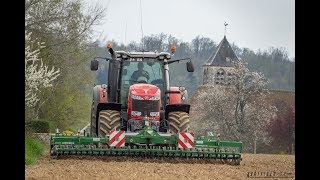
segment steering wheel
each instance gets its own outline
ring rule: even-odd
[[[144,76],[140,76],[136,79],[138,80],[128,80],[130,81],[130,85],[131,85],[135,83],[148,83],[148,81],[146,77]]]
[[[140,76],[137,78],[137,82],[140,83],[147,83],[148,79],[144,76]]]

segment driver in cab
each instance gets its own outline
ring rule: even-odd
[[[134,71],[132,75],[130,81],[131,79],[131,82],[147,83],[147,82],[149,79],[149,74],[148,72],[144,70],[144,66],[143,62],[139,62],[138,65],[138,70]]]

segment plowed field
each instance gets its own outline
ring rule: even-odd
[[[121,179],[225,179],[294,179],[295,167],[295,155],[289,155],[247,154],[243,154],[243,159],[240,166],[235,166],[224,164],[215,164],[198,161],[185,162],[185,160],[179,161],[171,160],[167,161],[163,160],[143,159],[137,159],[109,157],[72,157],[57,159],[53,159],[49,156],[45,156],[40,159],[36,165],[26,167],[25,173],[26,179],[74,179],[110,179],[114,180]]]

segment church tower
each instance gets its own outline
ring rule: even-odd
[[[212,85],[229,85],[233,84],[233,81],[235,78],[234,70],[232,66],[232,62],[235,61],[239,60],[238,58],[231,47],[225,35],[222,40],[219,44],[216,51],[210,56],[207,62],[203,66],[204,71],[203,74],[203,85],[209,84]]]

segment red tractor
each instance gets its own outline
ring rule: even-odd
[[[144,128],[146,119],[150,122],[150,126],[156,131],[163,135],[170,133],[175,134],[179,132],[188,132],[189,126],[189,112],[190,106],[187,102],[187,90],[183,87],[178,87],[170,86],[169,69],[169,64],[185,60],[189,61],[186,63],[188,72],[193,72],[194,68],[190,58],[170,60],[175,50],[175,45],[171,49],[172,53],[164,52],[138,52],[114,51],[109,43],[107,46],[112,58],[103,58],[109,62],[107,80],[107,84],[97,85],[93,88],[93,96],[91,116],[91,134],[95,136],[102,137],[108,136],[111,130],[122,130],[129,134],[133,134]],[[96,57],[91,63],[91,70],[96,71],[98,68],[99,62]]]
[[[169,81],[169,64],[184,60],[189,60],[187,63],[187,71],[192,72],[194,71],[193,65],[190,58],[171,60],[172,54],[167,52],[137,52],[115,51],[108,44],[108,49],[112,58],[103,58],[109,61],[108,78],[107,84],[97,85],[93,88],[93,98],[91,116],[91,135],[84,133],[83,135],[69,135],[58,132],[50,138],[50,155],[57,157],[61,155],[90,155],[109,156],[148,157],[191,158],[217,160],[220,162],[228,162],[239,165],[241,160],[242,142],[222,141],[219,137],[215,139],[212,135],[196,137],[193,132],[188,132],[189,126],[189,112],[190,106],[187,102],[187,92],[184,87],[171,87]],[[91,70],[98,70],[99,61],[95,59],[91,63]],[[176,48],[172,48],[173,53]]]

